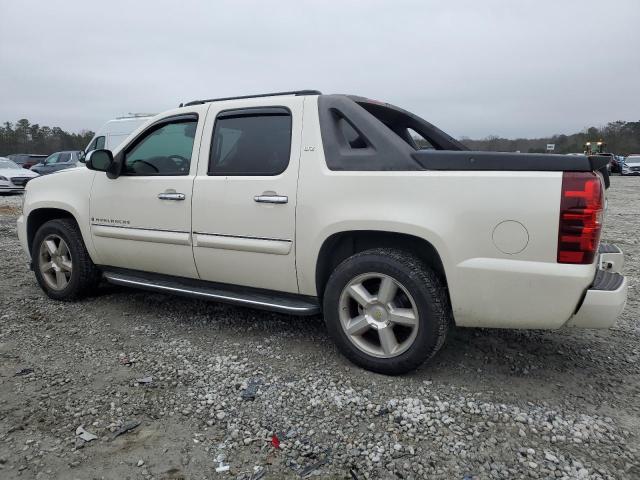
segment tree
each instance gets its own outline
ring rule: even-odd
[[[41,126],[37,124],[31,124],[28,119],[20,119],[14,124],[5,121],[0,128],[0,156],[15,153],[49,154],[63,150],[83,150],[95,134],[88,130],[83,130],[78,133],[70,133],[58,127]]]
[[[602,140],[607,144],[606,151],[622,155],[633,153],[640,153],[640,121],[636,122],[615,121],[600,127],[589,127],[580,132],[569,135],[559,134],[546,138],[526,139],[522,138],[516,139],[507,139],[491,136],[478,140],[464,138],[460,141],[473,150],[492,151],[517,151],[533,153],[545,153],[547,143],[555,143],[554,153],[578,153],[583,152],[584,144],[588,141],[598,141]]]

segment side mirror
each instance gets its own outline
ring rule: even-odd
[[[85,151],[78,151],[78,161],[82,163],[85,163],[86,159],[85,158]]]
[[[94,150],[87,153],[84,160],[87,168],[92,170],[106,172],[110,169],[109,168],[113,163],[113,156],[110,150],[101,149],[99,150]]]

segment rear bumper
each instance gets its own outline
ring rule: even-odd
[[[608,328],[613,326],[617,318],[622,312],[626,304],[628,287],[627,278],[620,274],[624,261],[623,254],[617,246],[603,244],[600,248],[599,270],[598,270],[593,283],[586,292],[582,303],[577,311],[566,324],[567,327],[592,328]]]

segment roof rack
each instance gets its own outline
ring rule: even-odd
[[[299,90],[295,91],[277,92],[272,93],[258,94],[241,96],[218,98],[202,100],[196,100],[186,103],[178,105],[179,107],[196,105],[212,102],[231,100],[266,97],[277,96],[293,95],[297,96],[312,95],[321,95],[322,93],[317,90]]]

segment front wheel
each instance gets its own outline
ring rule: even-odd
[[[323,302],[324,315],[328,330],[342,353],[359,366],[380,373],[393,375],[405,373],[414,369],[433,356],[443,344],[451,321],[451,314],[447,293],[438,276],[419,259],[410,253],[394,249],[372,249],[352,256],[338,266],[328,281]]]
[[[38,230],[34,238],[31,250],[35,275],[38,282],[41,287],[49,297],[58,300],[74,300],[80,298],[88,293],[96,287],[100,279],[100,273],[90,258],[85,246],[80,232],[75,222],[70,219],[56,219],[44,223]]]

